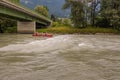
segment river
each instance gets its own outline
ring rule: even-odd
[[[51,38],[39,37],[33,37],[29,34],[0,34],[0,80],[120,80],[120,36],[118,35],[57,35]]]

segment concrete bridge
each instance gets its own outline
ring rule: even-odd
[[[32,10],[26,8],[20,5],[20,4],[19,0],[0,0],[0,15],[4,16],[5,17],[11,18],[17,20],[17,27],[18,33],[34,33],[36,31],[36,27],[37,25],[40,26],[45,26],[43,27],[48,26],[50,25],[52,21],[48,18],[41,15]]]

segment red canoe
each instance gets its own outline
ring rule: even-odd
[[[41,33],[35,33],[31,35],[33,36],[37,36],[48,37],[53,37],[53,35],[52,34],[44,33],[39,34]]]

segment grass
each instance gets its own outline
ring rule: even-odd
[[[110,33],[119,34],[120,32],[120,31],[114,30],[116,29],[107,28],[103,28],[89,27],[81,29],[71,27],[65,26],[60,26],[58,27],[50,27],[46,29],[40,29],[36,31],[41,32],[45,32],[50,33],[63,34],[72,34],[76,33],[81,34],[90,34],[103,33]]]

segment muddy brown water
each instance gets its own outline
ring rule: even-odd
[[[0,80],[120,80],[120,36],[118,35],[58,35],[51,38],[39,37],[32,37],[31,35],[17,34],[0,34]]]

